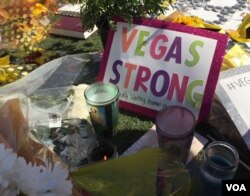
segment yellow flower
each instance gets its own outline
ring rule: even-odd
[[[11,64],[10,63],[10,55],[7,55],[3,57],[0,57],[0,66],[3,65]]]
[[[240,37],[239,36],[239,32],[237,31],[231,30],[229,30],[227,31],[230,36],[236,38]]]
[[[0,24],[6,22],[9,17],[9,15],[7,11],[1,8],[0,9]]]
[[[247,29],[250,28],[250,14],[248,14],[243,18],[242,22],[238,28],[236,32],[228,31],[229,34],[231,38],[238,42],[243,43],[250,42],[250,38],[248,37],[247,36]]]
[[[192,16],[186,16],[180,15],[172,22],[174,22],[187,25],[189,26],[198,27],[204,27],[203,20],[196,16],[190,17]]]
[[[28,50],[34,48],[36,44],[44,39],[47,34],[48,36],[48,30],[50,22],[50,13],[54,13],[57,9],[56,4],[57,0],[1,0],[0,7],[0,23],[2,26],[2,34],[5,35],[2,39],[2,41],[4,44],[8,43],[8,48],[16,47],[21,49]],[[11,33],[11,37],[7,36]],[[13,44],[9,44],[11,41]],[[33,40],[30,39],[32,36]]]
[[[45,7],[47,7],[52,13],[56,13],[58,11],[57,6],[57,0],[45,0],[45,5],[44,3]]]
[[[48,13],[48,9],[41,4],[40,3],[36,3],[36,5],[34,7],[33,16],[34,14],[35,18],[39,18],[40,16],[44,16],[43,15]]]

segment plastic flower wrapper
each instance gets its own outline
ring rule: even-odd
[[[52,165],[60,159],[51,151],[43,145],[33,140],[29,137],[28,118],[28,103],[27,98],[21,95],[13,95],[13,98],[9,97],[4,99],[4,98],[1,99],[0,114],[0,118],[1,122],[0,127],[0,132],[1,138],[3,138],[5,142],[2,143],[8,143],[8,146],[12,148],[15,153],[20,156],[23,156],[26,160],[28,162],[40,164],[47,164]]]
[[[39,126],[35,129],[31,130],[32,136],[38,141],[54,151],[66,165],[70,168],[79,167],[79,166],[87,163],[87,150],[90,145],[96,140],[96,137],[92,128],[92,127],[88,121],[83,119],[63,119],[62,122],[61,127],[57,127],[51,128],[44,126]]]
[[[230,34],[231,39],[232,39],[240,43],[243,43],[250,42],[250,37],[249,33],[250,29],[250,14],[245,14],[247,15],[243,18],[242,22],[236,31],[228,31],[229,36]]]
[[[9,98],[2,98],[0,101],[1,102],[0,109],[0,133],[1,135],[9,145],[15,152],[18,152],[23,144],[28,133],[27,118],[27,99],[16,96],[14,96],[13,99],[7,100]],[[22,111],[21,109],[22,106]]]
[[[57,155],[48,148],[30,137],[27,123],[28,119],[27,110],[27,99],[22,95],[11,95],[8,97],[1,98],[0,115],[1,120],[0,129],[0,195],[16,195],[21,192],[27,195],[47,195],[48,191],[53,195],[70,195],[72,191],[72,183],[68,180],[69,174],[67,167],[57,156]]]
[[[47,127],[51,127],[54,125],[50,121],[53,114],[57,115],[60,120],[65,118],[66,116],[67,118],[67,112],[73,103],[72,102],[74,92],[73,91],[71,86],[64,86],[66,87],[51,88],[39,89],[35,90],[32,94],[28,95],[29,101],[29,128],[31,129],[35,128],[40,125],[43,125]]]
[[[85,104],[82,95],[83,91],[82,90],[80,96],[75,87],[70,86],[63,87],[42,89],[38,89],[28,96],[29,98],[29,120],[30,136],[40,143],[53,150],[69,168],[81,165],[86,164],[87,160],[87,152],[88,146],[94,142],[96,138],[96,136],[92,127],[86,119],[88,113],[85,105],[84,105],[78,104],[83,102]],[[79,112],[76,116],[72,115],[72,109],[76,107]],[[80,116],[85,110],[87,114],[86,117]]]
[[[2,50],[1,52],[0,50],[0,68],[2,65],[6,65],[10,64],[10,56],[7,51]]]
[[[139,195],[152,196],[157,194],[157,191],[160,191],[162,195],[187,195],[191,189],[191,183],[192,181],[187,169],[184,168],[183,164],[173,161],[174,160],[167,157],[169,156],[157,148],[149,148],[140,151],[132,155],[125,156],[115,159],[104,161],[87,166],[78,168],[72,171],[71,174],[74,182],[85,191],[85,194],[102,196],[119,195]],[[163,176],[164,178],[165,186],[161,187]],[[162,172],[158,172],[160,168]]]
[[[249,65],[250,63],[250,54],[241,46],[237,44],[235,44],[225,55],[223,60],[222,67],[222,71],[228,69],[242,66]]]

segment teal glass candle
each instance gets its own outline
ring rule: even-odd
[[[119,114],[119,90],[117,86],[111,83],[97,82],[89,86],[84,92],[84,94],[88,108],[91,122],[95,131],[97,135],[98,136],[107,138],[111,138],[115,135],[118,122]]]

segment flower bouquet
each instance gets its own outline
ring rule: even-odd
[[[2,0],[0,4],[0,75],[0,86],[13,82],[25,76],[29,73],[48,60],[51,56],[56,56],[55,52],[51,53],[42,50],[38,45],[42,41],[48,36],[48,31],[54,18],[54,14],[57,9],[56,1],[54,0]]]
[[[0,125],[0,195],[10,196],[23,194],[32,196],[37,195],[59,195],[61,196],[72,195],[72,190],[73,186],[71,181],[69,178],[69,173],[67,168],[55,154],[45,146],[30,138],[27,126],[27,110],[25,100],[14,98],[2,103],[0,110],[0,119],[2,123]]]

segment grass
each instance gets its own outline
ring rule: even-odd
[[[152,120],[136,114],[123,110],[121,110],[119,120],[116,137],[115,135],[114,141],[116,143],[118,150],[119,155],[123,152],[142,136],[152,125]],[[79,39],[75,39],[66,37],[51,36],[42,42],[38,45],[47,52],[50,51],[57,51],[61,56],[69,54],[85,53],[99,51],[103,51],[102,43],[99,36],[97,32],[96,32],[86,40]],[[85,83],[89,84],[89,83],[93,82],[93,78],[97,78],[94,76],[89,78]],[[99,72],[97,70],[95,73]]]
[[[39,44],[39,46],[43,49],[47,51],[57,51],[61,53],[62,54],[71,54],[84,53],[98,51],[103,51],[102,43],[101,42],[98,33],[96,32],[86,40],[80,39],[76,39],[67,37],[53,36],[48,37],[48,38]]]
[[[142,116],[128,112],[128,111],[121,110],[119,120],[117,133],[114,139],[116,144],[118,148],[118,153],[120,154],[123,152],[141,137],[145,132],[151,128],[153,124],[151,120]]]

